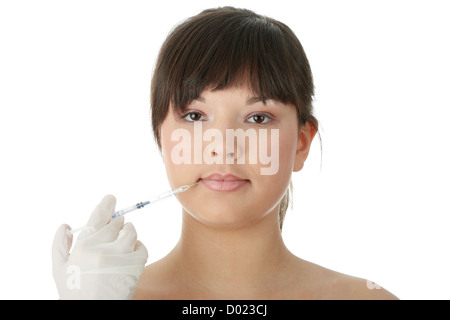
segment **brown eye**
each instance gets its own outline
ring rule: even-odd
[[[253,123],[258,124],[264,124],[270,121],[271,119],[272,118],[264,114],[257,114],[252,116],[249,118],[253,120],[252,124]]]
[[[192,122],[200,121],[202,116],[200,113],[196,112],[190,112],[183,116],[187,121]]]
[[[260,115],[256,115],[252,117],[253,119],[253,121],[254,119],[256,123],[262,123],[265,117],[265,116]]]

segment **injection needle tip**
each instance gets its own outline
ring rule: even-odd
[[[201,182],[199,181],[193,184],[184,186],[184,190],[186,190],[195,185]]]

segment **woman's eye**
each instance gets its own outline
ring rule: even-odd
[[[269,116],[265,114],[254,114],[256,115],[252,115],[249,119],[250,123],[260,124],[264,124],[272,120],[273,119]],[[182,118],[189,122],[195,122],[204,120],[205,118],[201,113],[192,111],[185,114]]]
[[[270,121],[271,119],[272,118],[267,115],[263,114],[256,114],[252,116],[248,119],[252,119],[255,121],[251,123],[261,124],[264,124]]]
[[[181,118],[183,118],[190,122],[194,122],[202,120],[199,118],[203,117],[200,113],[196,112],[190,112],[186,114]]]

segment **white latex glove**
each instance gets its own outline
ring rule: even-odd
[[[124,217],[110,219],[114,213],[116,200],[114,196],[106,195],[93,212],[87,224],[90,228],[81,232],[71,253],[70,253],[73,237],[66,232],[71,228],[67,225],[61,225],[58,229],[54,238],[52,250],[53,276],[61,299],[131,299],[134,294],[148,257],[147,251],[144,245],[138,240],[134,226],[130,223],[124,224]]]

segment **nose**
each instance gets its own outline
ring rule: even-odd
[[[234,152],[229,152],[231,153],[227,153],[226,156],[228,158],[233,158],[234,162],[236,159],[236,157]],[[214,149],[211,153],[212,158],[213,157],[217,157],[221,155],[223,153],[219,152],[216,152]]]
[[[237,156],[236,147],[234,142],[235,141],[231,142],[225,140],[225,145],[224,143],[223,148],[216,146],[212,149],[211,153],[211,157],[216,158],[214,157],[223,158],[224,153],[226,155],[225,162],[226,163],[235,163],[237,160]],[[229,150],[233,150],[230,153]]]
[[[214,161],[218,161],[222,163],[230,164],[243,163],[246,151],[245,140],[243,141],[236,136],[236,130],[243,130],[234,123],[232,119],[228,119],[225,114],[223,117],[217,117],[212,126],[216,130],[220,131],[222,137],[222,141],[219,141],[213,145],[210,151],[211,159],[217,159]]]

